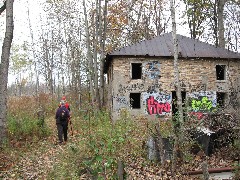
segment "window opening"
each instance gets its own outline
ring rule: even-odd
[[[226,66],[224,65],[216,65],[216,72],[217,80],[225,80]]]
[[[226,94],[222,92],[217,92],[217,103],[220,107],[224,107],[225,102],[225,98]]]
[[[141,79],[142,75],[142,63],[132,63],[132,79]]]
[[[140,109],[141,107],[140,103],[141,101],[140,102],[141,94],[142,93],[130,93],[130,103],[132,108],[135,109]]]
[[[178,110],[177,105],[177,96],[176,91],[172,91],[172,111],[173,115],[177,113]],[[184,91],[181,92],[182,98],[182,104],[184,108],[185,106],[186,92]]]

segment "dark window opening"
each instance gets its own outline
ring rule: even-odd
[[[130,93],[130,103],[132,108],[135,109],[140,109],[141,105],[140,104],[141,100],[140,102],[141,94],[142,93]]]
[[[217,103],[220,107],[224,107],[225,102],[225,98],[226,94],[221,92],[217,92]]]
[[[216,65],[216,72],[217,80],[225,80],[225,76],[226,66],[224,65]]]
[[[177,113],[178,109],[177,104],[177,96],[176,91],[172,91],[172,111],[173,115]],[[181,91],[182,100],[182,104],[184,108],[185,106],[186,92],[184,91],[182,93]]]
[[[141,79],[142,75],[142,63],[132,63],[132,79]]]

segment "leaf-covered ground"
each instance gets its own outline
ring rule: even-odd
[[[4,151],[4,153],[0,153],[0,179],[49,179],[51,173],[54,172],[55,168],[62,163],[60,158],[64,156],[67,149],[70,146],[78,143],[79,139],[79,134],[75,131],[73,136],[69,136],[69,140],[67,144],[63,145],[58,145],[56,139],[56,128],[55,123],[53,118],[47,121],[48,125],[54,133],[48,138],[41,141],[26,145],[21,148],[21,143],[18,142],[14,144],[14,148],[9,149],[9,151]],[[126,155],[124,165],[125,163],[125,171],[127,175],[127,179],[147,179],[151,180],[156,179],[194,179],[187,176],[182,175],[181,173],[193,170],[197,170],[201,169],[201,165],[203,161],[203,154],[200,153],[188,161],[182,161],[178,162],[179,167],[178,169],[179,173],[178,173],[173,177],[170,170],[170,163],[166,162],[165,166],[163,167],[156,163],[149,162],[145,158],[141,157],[135,157],[130,155]],[[234,162],[232,156],[228,149],[223,149],[212,156],[208,158],[208,162],[209,168],[220,167],[225,167],[232,166]],[[86,174],[82,174],[78,179],[90,179]],[[58,177],[53,178],[58,180]]]
[[[56,138],[52,136],[49,138],[39,142],[31,144],[27,146],[21,147],[21,144],[14,144],[15,148],[10,150],[11,154],[2,154],[1,158],[2,158],[0,165],[1,170],[2,170],[0,174],[0,178],[7,179],[45,179],[47,174],[53,169],[54,165],[59,162],[58,155],[64,152],[64,146],[60,146],[56,144]],[[49,121],[48,125],[50,126],[52,130],[56,132],[54,124],[54,120],[53,119]]]

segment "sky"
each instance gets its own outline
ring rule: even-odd
[[[14,33],[13,44],[17,44],[19,45],[23,44],[24,41],[28,41],[30,43],[32,42],[30,34],[29,22],[28,18],[29,16],[30,17],[30,22],[34,38],[38,39],[38,34],[40,34],[42,21],[44,20],[45,13],[43,4],[46,0],[15,0],[14,3]],[[5,15],[1,15],[0,18],[0,44],[2,44],[5,30]],[[177,26],[177,33],[182,35],[189,36],[188,29],[185,25],[185,27],[179,24]],[[179,4],[176,10],[176,22],[179,23],[181,22],[180,16],[182,11],[184,10],[184,5],[183,7],[181,3]],[[9,79],[8,84],[10,84],[14,82],[16,78],[13,74],[9,74]],[[166,6],[166,12],[170,14],[169,8],[170,7]],[[0,0],[0,7],[3,3],[3,0]],[[169,23],[171,23],[171,19],[170,18]],[[29,11],[29,15],[28,17],[28,9]],[[1,50],[0,48],[0,52],[1,54]]]
[[[44,16],[44,12],[41,3],[45,1],[43,0],[15,0],[13,9],[14,13],[14,32],[13,41],[12,45],[16,44],[21,45],[25,41],[32,42],[30,34],[29,21],[28,16],[29,18],[30,16],[30,21],[34,37],[37,38],[37,35],[40,30],[40,18]],[[0,43],[2,46],[5,30],[5,13],[3,13],[0,17]],[[11,73],[9,73],[8,84],[15,82],[16,76]],[[3,0],[0,0],[0,7],[3,3]],[[28,15],[28,9],[29,10],[29,17]],[[0,52],[1,54],[1,50],[0,48]]]
[[[44,12],[42,8],[41,7],[41,2],[44,2],[44,0],[15,0],[13,9],[14,11],[14,37],[13,41],[15,42],[19,42],[23,41],[28,37],[30,32],[29,29],[28,13],[27,12],[29,7],[29,13],[31,21],[33,25],[32,25],[35,31],[39,25],[36,23],[40,21],[40,15]],[[0,35],[1,39],[0,39],[2,42],[2,38],[4,34],[5,26],[4,24],[5,20],[5,13],[2,13],[4,14],[0,16],[0,27],[1,33]],[[0,6],[3,4],[3,0],[0,0]]]

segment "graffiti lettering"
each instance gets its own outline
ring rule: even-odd
[[[113,99],[113,109],[115,110],[119,110],[119,109],[128,107],[129,105],[127,98],[124,96],[114,96]]]
[[[191,105],[192,109],[196,111],[210,111],[213,106],[212,105],[212,101],[209,101],[207,97],[202,97],[201,100],[197,100],[193,99]]]
[[[116,102],[117,102],[121,104],[127,104],[127,101],[125,97],[116,97]]]
[[[171,109],[171,105],[168,102],[164,103],[160,103],[156,100],[155,100],[153,96],[150,96],[149,99],[147,99],[148,114],[153,115],[151,114],[155,114],[162,115],[165,111],[165,113],[169,113]]]
[[[144,64],[143,68],[144,66],[144,73],[147,77],[148,75],[148,78],[153,79],[159,78],[160,76],[160,63],[157,61],[151,61],[153,62],[149,62],[145,64]]]
[[[144,90],[144,84],[138,83],[135,84],[125,85],[125,86],[121,84],[119,86],[119,90],[118,88],[119,93],[125,93],[129,91],[141,90],[139,91]]]
[[[170,94],[166,94],[161,92],[162,93],[156,92],[152,92],[148,93],[150,92],[146,92],[144,93],[143,94],[143,99],[146,100],[151,96],[153,96],[156,101],[161,102],[166,102],[166,101],[170,103],[171,101],[171,96]]]
[[[189,97],[191,101],[190,100],[192,112],[190,112],[190,115],[196,116],[198,120],[200,120],[207,116],[205,114],[213,111],[216,106],[216,92],[212,91],[200,91],[198,92],[193,92],[188,94],[188,98]]]
[[[192,98],[190,99],[194,99],[198,101],[204,101],[201,103],[205,103],[205,101],[207,102],[211,102],[212,106],[212,107],[216,107],[217,102],[216,101],[216,92],[214,91],[199,91],[201,92],[197,92],[187,93],[187,97]]]
[[[161,89],[161,84],[155,84],[151,86],[148,86],[147,91],[149,93],[157,93],[155,92],[159,91],[160,87]]]

